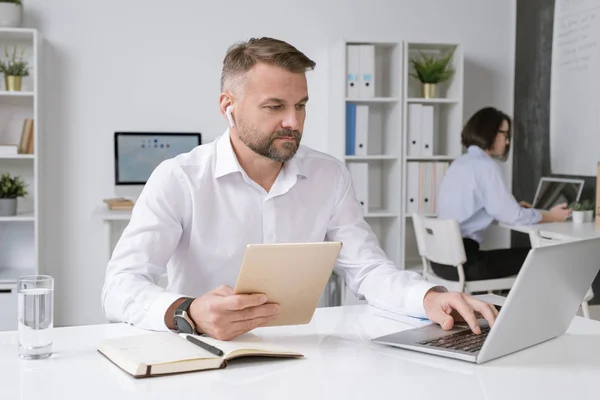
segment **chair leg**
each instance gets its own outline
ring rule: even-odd
[[[587,301],[583,301],[581,304],[582,312],[583,316],[588,319],[590,319],[590,315],[588,302]]]

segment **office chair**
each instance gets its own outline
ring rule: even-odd
[[[516,280],[516,275],[504,278],[467,281],[465,277],[463,265],[466,261],[466,256],[463,241],[457,220],[430,218],[417,213],[412,213],[413,222],[419,254],[423,264],[423,277],[428,281],[445,286],[449,290],[463,292],[470,294],[476,292],[489,292],[510,289]],[[450,281],[436,275],[431,267],[431,262],[453,266],[457,268],[459,281]]]

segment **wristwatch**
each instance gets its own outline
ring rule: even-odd
[[[174,316],[174,324],[179,333],[183,333],[192,334],[196,334],[196,328],[194,323],[190,316],[188,311],[190,306],[194,300],[194,298],[188,298],[180,304],[175,311]]]

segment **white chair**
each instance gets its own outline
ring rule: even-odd
[[[538,247],[559,244],[569,240],[551,238],[542,236],[537,229],[529,232],[529,235],[532,248]],[[589,301],[594,298],[594,294],[592,288],[590,287],[587,292],[581,305],[582,313],[585,318],[590,318],[589,305]]]
[[[445,286],[448,290],[468,293],[481,292],[491,292],[497,290],[506,290],[512,288],[517,276],[503,278],[472,281],[465,280],[463,264],[467,261],[458,221],[449,219],[430,218],[413,212],[413,222],[419,254],[423,264],[423,277],[430,282]],[[459,280],[455,281],[447,280],[435,274],[431,267],[431,262],[453,266],[457,268]]]

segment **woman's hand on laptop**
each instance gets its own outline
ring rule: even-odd
[[[484,302],[464,293],[456,292],[443,292],[432,289],[425,294],[423,302],[425,311],[430,320],[438,324],[445,330],[450,330],[456,322],[466,322],[474,333],[480,334],[481,330],[477,321],[478,318],[485,318],[492,327],[498,314],[497,309],[491,304]]]
[[[519,204],[521,207],[526,208],[532,208],[532,205],[529,203],[525,201],[520,201]]]
[[[229,340],[241,335],[261,326],[274,319],[279,315],[279,305],[271,303],[265,304],[267,300],[266,296],[262,294],[234,294],[233,288],[223,285],[197,298],[192,303],[189,310],[197,331],[219,340]]]

